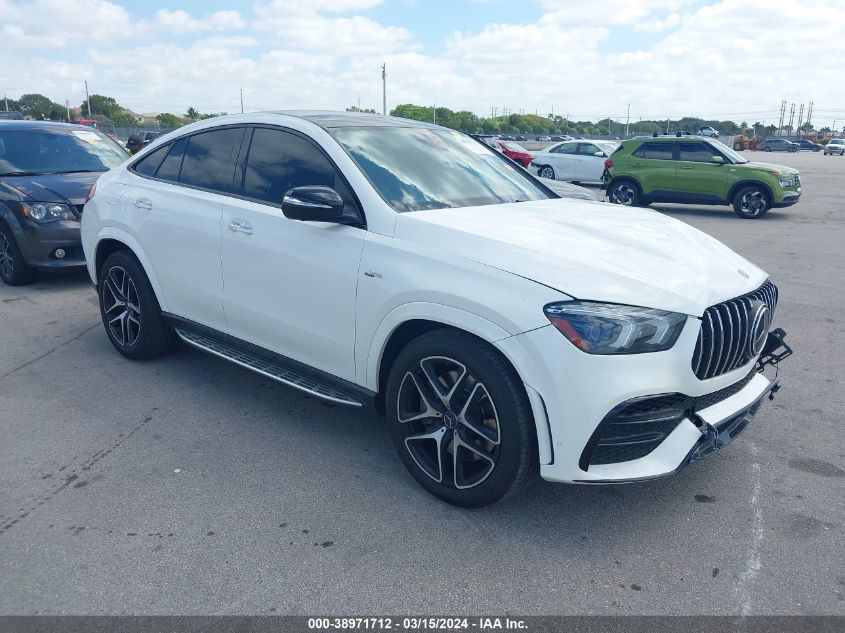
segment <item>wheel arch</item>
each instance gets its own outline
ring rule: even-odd
[[[415,316],[402,319],[393,319],[384,327],[390,315],[383,321],[372,344],[368,361],[366,387],[376,392],[375,403],[376,410],[381,414],[386,413],[385,396],[387,379],[394,362],[404,347],[420,335],[438,329],[452,329],[472,335],[493,348],[514,370],[525,388],[534,418],[541,463],[549,463],[551,459],[551,438],[545,405],[540,394],[525,382],[524,375],[515,359],[495,343],[511,336],[507,331],[481,317],[456,308],[434,304],[426,304],[430,306],[437,306],[440,310],[434,309],[424,316]],[[395,313],[406,306],[402,306],[391,313]],[[408,314],[407,310],[401,310],[401,314]]]
[[[132,253],[141,265],[153,289],[162,311],[168,311],[166,301],[151,263],[140,244],[130,235],[118,229],[109,227],[98,236],[94,249],[95,253],[92,274],[95,284],[97,283],[102,265],[112,253],[122,250],[126,250]]]
[[[611,179],[607,186],[606,191],[608,195],[608,199],[612,187],[621,182],[628,182],[634,185],[637,189],[641,201],[645,199],[645,196],[643,188],[640,182],[634,176],[628,175],[623,175],[621,176],[611,177]]]
[[[775,200],[773,191],[766,183],[760,180],[749,179],[745,179],[734,184],[729,191],[727,197],[727,203],[731,204],[738,191],[743,188],[749,186],[759,186],[763,188],[769,197],[769,201],[770,205],[774,203]]]

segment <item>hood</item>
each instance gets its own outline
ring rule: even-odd
[[[755,169],[768,171],[778,175],[791,175],[798,174],[799,170],[789,167],[781,165],[762,162],[751,161],[747,163],[736,165],[733,166],[745,169]]]
[[[73,205],[81,205],[85,203],[89,191],[102,172],[87,173],[48,174],[31,176],[0,176],[0,182],[17,190],[33,201],[40,202],[60,202]]]
[[[401,213],[397,219],[396,234],[398,238],[447,252],[463,254],[466,258],[537,282],[560,291],[574,298],[648,307],[701,316],[707,307],[754,290],[767,279],[764,272],[710,236],[688,225],[654,211],[590,202],[557,199],[518,203]]]

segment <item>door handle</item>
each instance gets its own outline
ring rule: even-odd
[[[230,231],[242,233],[248,235],[250,235],[254,232],[250,224],[242,220],[233,220],[227,225]]]
[[[149,199],[143,198],[139,198],[134,201],[134,205],[138,208],[148,210],[152,210],[152,203]]]
[[[678,168],[680,169],[691,170],[695,168],[693,166],[689,166],[679,165]]]

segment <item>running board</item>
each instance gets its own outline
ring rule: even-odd
[[[176,327],[175,330],[180,339],[191,346],[219,357],[313,396],[342,405],[362,407],[362,403],[354,397],[326,383],[250,352],[212,337],[181,327]]]

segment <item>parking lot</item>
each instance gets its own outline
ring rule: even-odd
[[[845,285],[845,158],[803,154],[749,154],[749,158],[799,167],[805,195],[797,207],[771,211],[763,220],[741,220],[727,207],[660,206],[655,209],[709,232],[768,271],[782,293],[774,325],[784,328],[796,353],[779,370],[784,386],[736,443],[674,477],[613,488],[540,484],[517,499],[474,512],[451,507],[428,495],[411,479],[396,456],[380,419],[317,401],[226,362],[186,348],[155,362],[132,363],[116,353],[104,334],[92,285],[84,273],[42,278],[30,287],[0,286],[0,588],[1,614],[313,614],[317,613],[746,614],[845,614],[845,541],[843,537],[845,460],[842,436]]]

